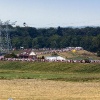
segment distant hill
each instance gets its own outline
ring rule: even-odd
[[[62,52],[57,53],[58,55],[63,57],[67,59],[76,59],[77,60],[89,58],[87,59],[100,59],[100,57],[97,57],[97,54],[95,53],[84,50],[79,50],[75,52],[70,51]],[[41,53],[43,54],[37,55],[41,57],[44,56],[44,57],[51,56],[51,54],[47,54],[43,53],[45,54]]]

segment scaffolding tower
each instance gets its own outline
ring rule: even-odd
[[[9,20],[5,22],[2,22],[0,19],[0,55],[9,53],[12,48],[11,44],[10,33],[8,32],[14,31],[8,27],[10,26],[15,25],[16,22],[10,23],[10,20]]]

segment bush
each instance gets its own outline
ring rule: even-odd
[[[7,54],[3,57],[6,58],[17,58],[17,55],[13,53],[9,54]]]
[[[54,53],[53,51],[52,56],[58,56],[58,55],[55,51]]]
[[[97,56],[100,57],[100,49],[97,53]]]
[[[88,59],[84,59],[85,61],[85,63],[90,63],[90,60]]]

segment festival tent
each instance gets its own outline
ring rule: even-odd
[[[46,60],[51,61],[65,61],[66,59],[60,56],[48,56],[50,57],[45,57]]]

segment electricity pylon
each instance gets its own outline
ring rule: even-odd
[[[10,36],[9,32],[14,31],[8,27],[11,26],[15,25],[16,22],[10,23],[10,20],[9,20],[5,22],[2,22],[0,19],[0,52],[1,54],[6,53],[10,53],[8,52],[12,49]]]

